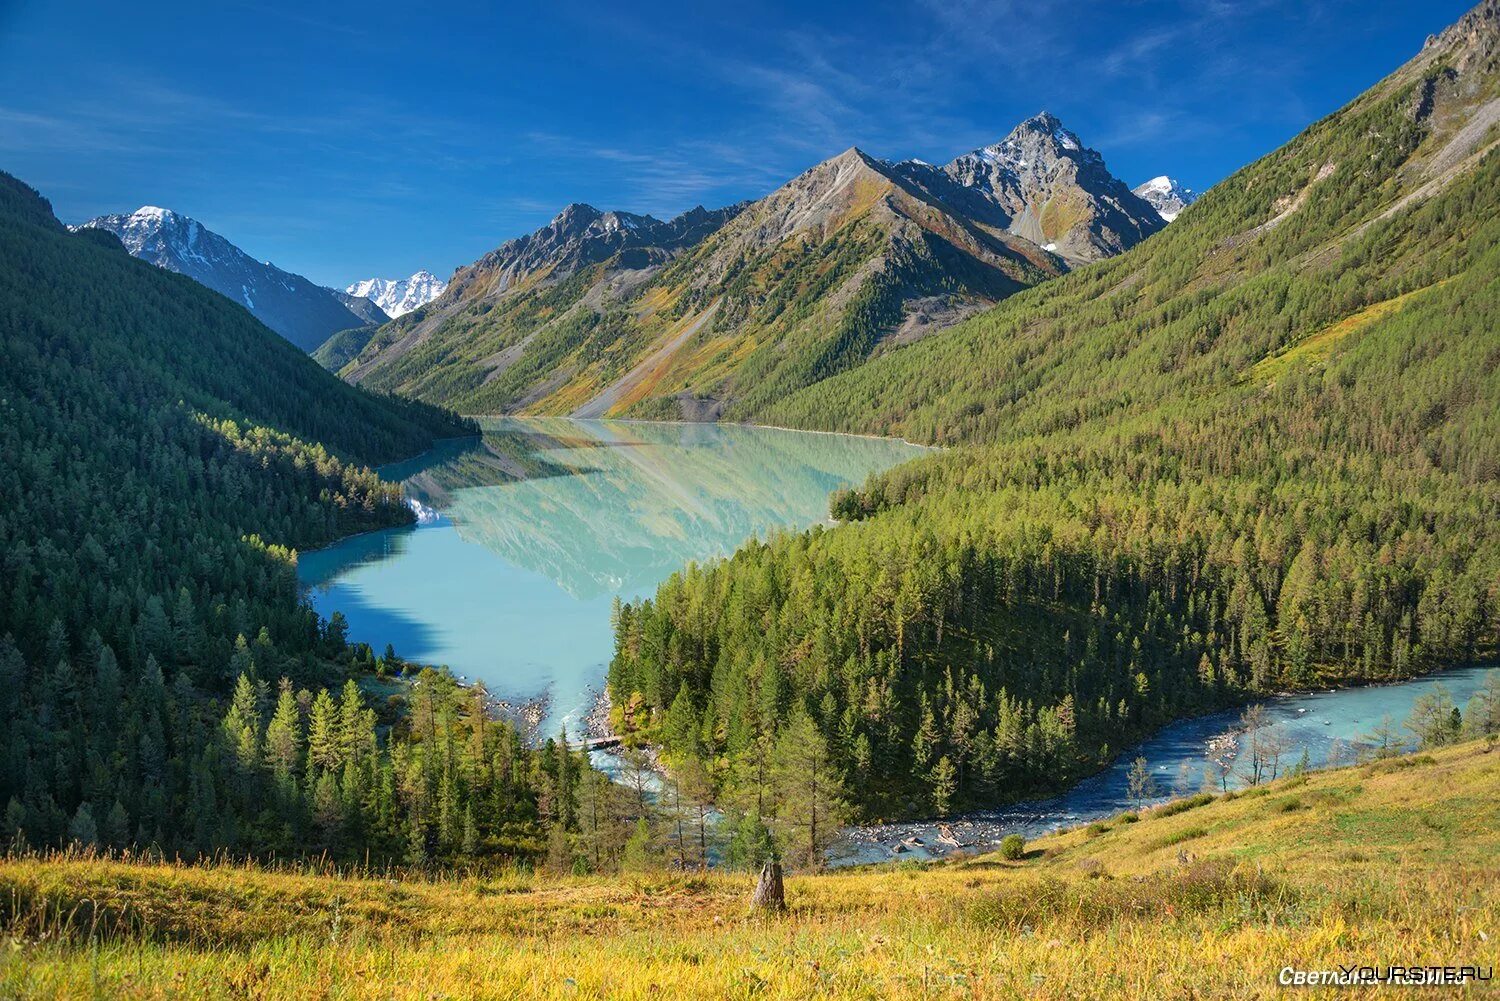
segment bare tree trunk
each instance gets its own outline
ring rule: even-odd
[[[707,810],[701,802],[698,807],[698,817],[700,852],[699,867],[700,871],[707,871],[706,824]]]
[[[751,900],[751,910],[777,913],[784,912],[786,908],[782,869],[779,862],[767,862],[762,869]]]

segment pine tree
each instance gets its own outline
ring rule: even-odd
[[[656,867],[657,856],[650,825],[644,816],[637,819],[634,830],[625,844],[621,861],[621,869],[627,872],[642,872]]]
[[[920,723],[913,740],[913,761],[918,772],[924,772],[932,761],[940,738],[935,716],[925,691],[921,695],[919,706]]]
[[[479,833],[475,820],[473,804],[469,803],[465,808],[461,851],[464,858],[471,862],[477,859],[479,854]]]
[[[310,772],[335,769],[342,760],[336,708],[333,700],[326,689],[320,689],[315,696],[309,716],[308,731],[308,760]]]
[[[1129,798],[1138,806],[1153,798],[1157,793],[1157,784],[1148,767],[1146,759],[1139,755],[1133,761],[1127,777],[1127,785]]]
[[[302,763],[302,749],[301,718],[289,679],[282,678],[279,684],[276,708],[266,731],[266,759],[279,783],[286,788],[292,788]]]
[[[1489,670],[1483,684],[1466,705],[1464,713],[1466,732],[1473,736],[1484,736],[1500,733],[1500,670]]]
[[[1425,749],[1443,746],[1458,740],[1462,730],[1461,717],[1446,686],[1438,683],[1432,690],[1415,699],[1410,714],[1403,725],[1416,737],[1419,748]]]
[[[257,767],[260,756],[260,720],[255,689],[248,675],[242,673],[238,678],[230,706],[223,723],[224,731],[241,766],[248,770]]]
[[[949,815],[956,788],[956,771],[948,756],[944,755],[938,761],[931,772],[930,780],[932,808],[938,817],[945,817]]]
[[[357,760],[367,751],[365,719],[366,710],[363,695],[357,683],[351,678],[345,682],[339,702],[339,711],[337,729],[337,745],[340,760]]]
[[[342,821],[342,801],[337,779],[332,771],[322,771],[312,789],[312,815],[313,821],[323,835],[325,844],[331,843],[339,831]]]
[[[788,859],[813,868],[821,867],[824,851],[832,842],[847,811],[843,780],[830,757],[827,743],[809,714],[798,705],[793,711],[775,745],[772,758],[772,782],[775,793],[774,822]]]
[[[68,826],[67,836],[70,844],[82,848],[88,848],[97,846],[99,839],[98,830],[89,803],[80,803]]]

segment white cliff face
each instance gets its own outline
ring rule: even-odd
[[[408,278],[402,279],[371,278],[353,283],[345,289],[348,294],[370,299],[392,318],[408,313],[437,298],[446,290],[448,284],[426,270],[420,270]]]
[[[300,276],[255,259],[228,240],[187,216],[162,207],[145,206],[132,213],[96,217],[75,228],[99,228],[113,233],[133,256],[191,278],[244,306],[260,321],[306,351],[311,351],[334,332],[362,325],[376,317],[354,309],[339,298],[339,294]]]
[[[1133,189],[1134,193],[1153,207],[1165,221],[1173,221],[1185,208],[1199,197],[1197,193],[1183,186],[1177,180],[1165,175],[1161,175],[1150,180]]]

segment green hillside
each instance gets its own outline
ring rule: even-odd
[[[1058,788],[1165,721],[1284,687],[1395,678],[1493,651],[1500,619],[1500,193],[1500,5],[1485,3],[1370,92],[1217,186],[1162,233],[1123,255],[1014,296],[983,316],[825,381],[756,413],[766,423],[899,435],[953,447],[892,471],[833,503],[843,526],[749,546],[727,561],[674,576],[653,599],[623,610],[610,683],[622,728],[661,742],[680,759],[712,764],[724,800],[757,814],[778,745],[815,746],[830,806],[843,796],[860,815],[927,814]]]
[[[64,230],[38,194],[6,174],[0,177],[0,691],[0,839],[17,844],[151,845],[189,857],[218,849],[359,857],[444,857],[462,847],[513,843],[538,848],[536,759],[504,724],[485,728],[472,694],[435,675],[425,678],[414,701],[423,730],[412,736],[394,712],[349,683],[337,697],[325,690],[378,667],[401,671],[401,660],[347,644],[339,617],[325,624],[297,596],[294,552],[358,531],[410,522],[399,489],[377,479],[367,466],[421,453],[438,438],[475,433],[474,424],[427,405],[369,394],[340,382],[237,305],[190,280],[134,259],[107,233]],[[568,758],[554,755],[553,774],[570,775]],[[402,798],[398,801],[393,755],[400,760]]]
[[[311,357],[329,372],[336,372],[359,354],[377,328],[374,324],[336,332],[320,345],[311,353]]]

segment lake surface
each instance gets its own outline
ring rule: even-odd
[[[1027,839],[1138,808],[1128,793],[1128,775],[1135,757],[1145,757],[1159,792],[1144,805],[1193,793],[1203,787],[1209,742],[1237,731],[1242,710],[1237,709],[1172,724],[1141,745],[1121,755],[1110,768],[1083,781],[1061,796],[951,818],[944,824],[962,849],[941,842],[939,825],[932,821],[855,827],[835,849],[831,860],[837,865],[937,857],[956,851],[975,851],[995,846],[1008,833],[1019,833]],[[1354,764],[1367,736],[1389,715],[1398,726],[1407,718],[1416,699],[1442,685],[1460,709],[1498,667],[1491,665],[1447,671],[1400,683],[1261,699],[1269,720],[1288,746],[1279,761],[1283,772],[1296,765],[1305,748],[1311,768]],[[1247,782],[1237,771],[1228,777],[1228,788],[1242,788]],[[1219,788],[1216,770],[1213,788]]]
[[[407,660],[444,665],[513,702],[547,699],[542,731],[550,734],[566,723],[574,734],[601,686],[614,647],[609,613],[614,597],[631,600],[652,594],[659,583],[691,561],[727,555],[745,541],[784,528],[803,529],[828,518],[828,494],[920,454],[924,449],[893,440],[733,426],[546,419],[485,420],[483,439],[450,442],[418,459],[380,469],[381,476],[402,483],[419,518],[418,525],[369,533],[299,556],[298,575],[319,614],[344,613],[351,638],[381,650],[389,643]]]

